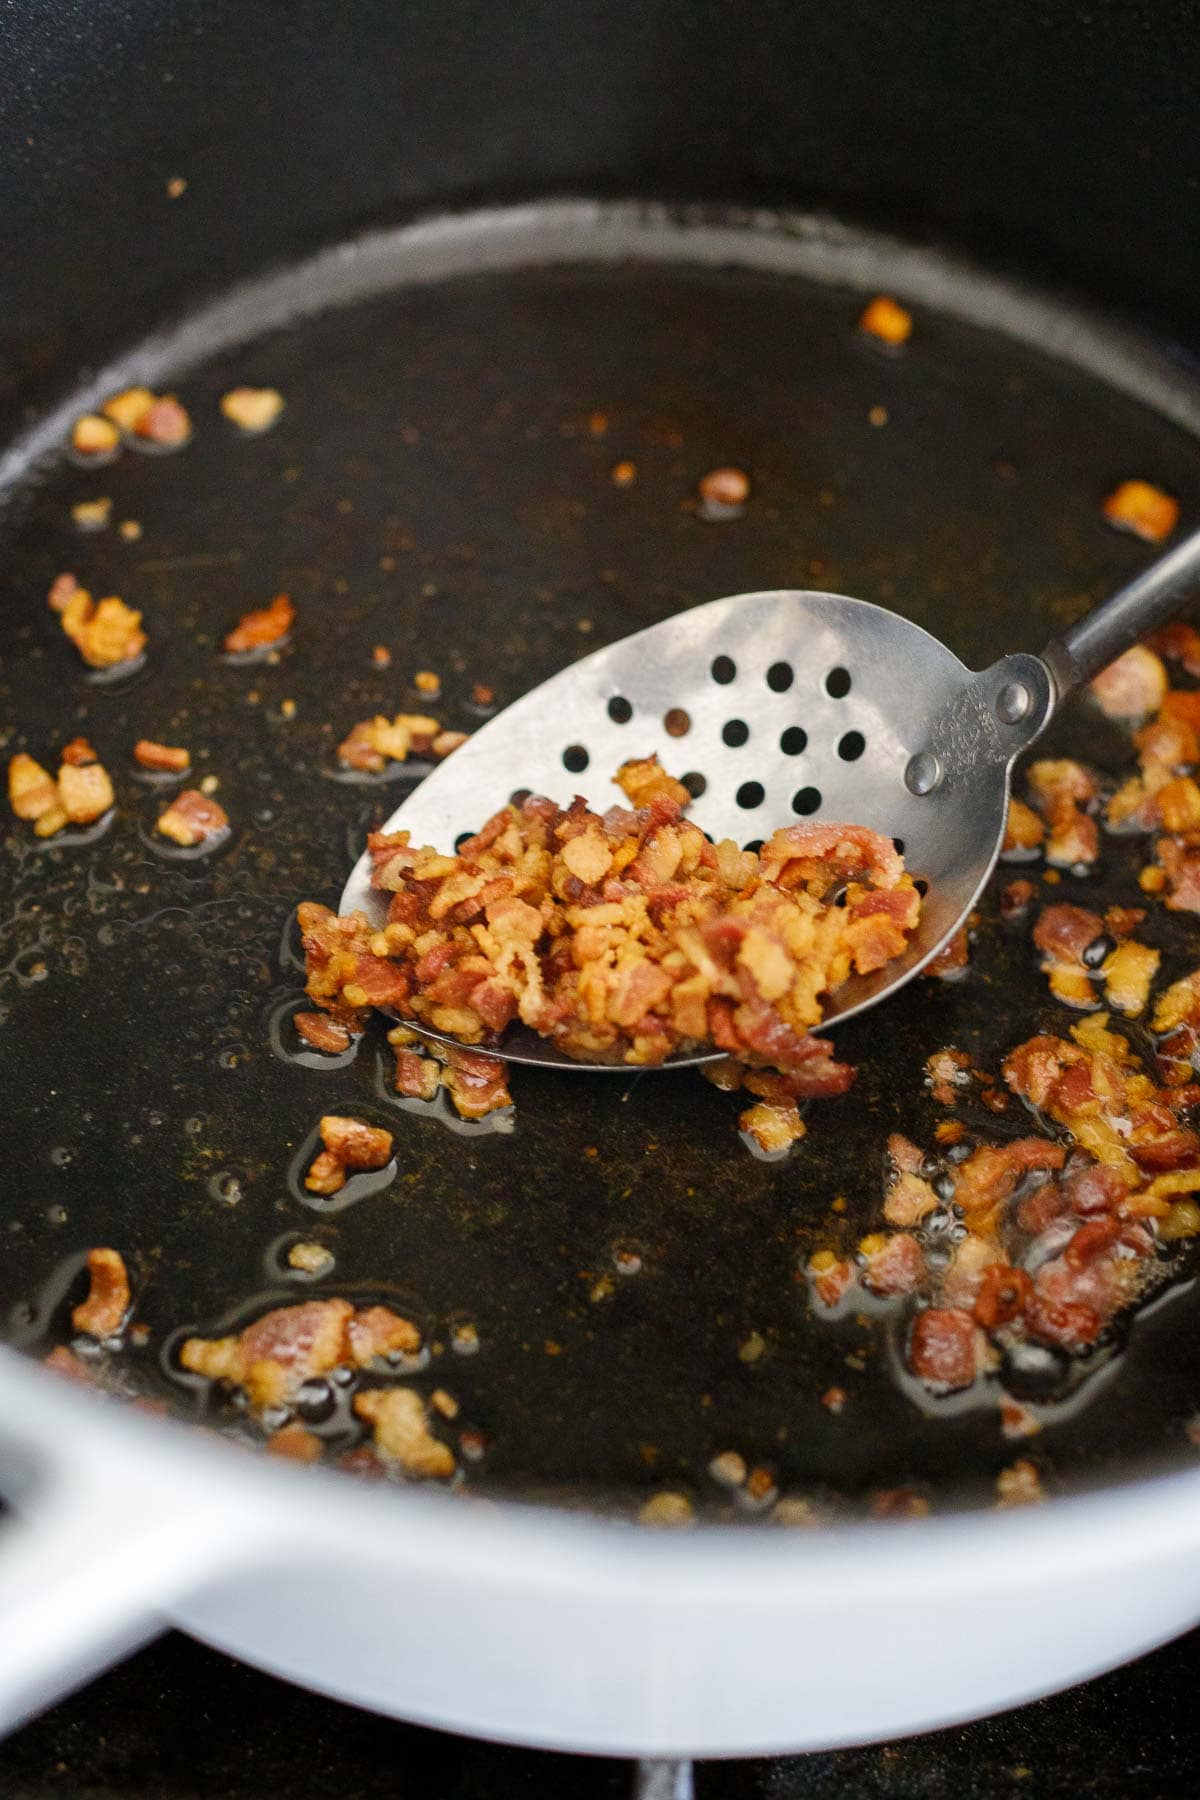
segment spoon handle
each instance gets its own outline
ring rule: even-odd
[[[1195,530],[1116,593],[1087,613],[1048,644],[1042,656],[1053,672],[1060,700],[1076,686],[1090,679],[1145,634],[1177,617],[1191,591],[1200,589],[1200,530]]]

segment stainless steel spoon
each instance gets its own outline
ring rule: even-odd
[[[386,830],[408,829],[413,842],[448,850],[519,791],[543,793],[565,804],[581,789],[600,811],[616,797],[607,787],[622,761],[655,753],[696,795],[689,815],[713,837],[754,844],[798,818],[867,825],[901,843],[909,870],[928,884],[921,921],[906,954],[874,975],[853,978],[831,997],[822,1030],[862,1011],[902,988],[934,957],[968,916],[997,860],[1003,837],[1013,761],[1038,738],[1063,700],[1144,634],[1175,617],[1200,581],[1199,530],[1047,645],[1040,656],[1016,652],[975,674],[923,628],[878,606],[842,595],[784,590],[739,595],[698,606],[601,649],[552,677],[492,719],[420,784],[387,821]],[[512,1027],[495,1053],[512,1062],[611,1072],[614,1065],[579,1063],[524,1027]],[[370,861],[364,854],[349,879],[339,907],[382,919],[387,899],[370,888]],[[670,1068],[716,1059],[717,1052],[671,1058]]]

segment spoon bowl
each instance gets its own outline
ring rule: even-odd
[[[535,791],[565,805],[580,791],[599,810],[620,798],[612,779],[622,762],[654,754],[694,794],[689,816],[711,837],[756,847],[777,828],[798,822],[863,825],[894,839],[924,891],[921,919],[904,954],[871,975],[852,977],[830,997],[820,1030],[861,1012],[905,985],[936,956],[968,916],[995,865],[1003,840],[1013,762],[1043,731],[1061,699],[1150,628],[1175,615],[1200,571],[1200,533],[1194,534],[1042,652],[1010,654],[981,672],[970,672],[939,639],[899,615],[859,599],[813,591],[770,590],[705,603],[599,649],[532,690],[482,727],[416,788],[383,827],[449,852],[513,798]],[[629,1065],[579,1062],[524,1027],[514,1026],[494,1051],[508,1061],[596,1071]],[[364,853],[351,874],[339,906],[382,923],[388,901],[370,885],[371,861]],[[720,1051],[670,1057],[664,1068],[716,1060]],[[423,1037],[456,1043],[420,1026]]]

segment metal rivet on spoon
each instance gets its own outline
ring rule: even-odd
[[[905,783],[911,793],[918,796],[924,796],[933,792],[940,783],[942,776],[941,766],[936,756],[929,752],[921,752],[911,758],[905,772]]]
[[[1028,689],[1022,682],[1008,682],[1001,688],[997,697],[995,710],[1000,720],[1005,723],[1014,724],[1021,720],[1028,712],[1032,703],[1032,697]]]

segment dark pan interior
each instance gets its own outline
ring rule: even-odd
[[[177,379],[197,426],[188,449],[88,472],[53,454],[28,469],[8,498],[1,540],[9,629],[0,679],[0,717],[9,745],[48,758],[77,730],[90,736],[117,782],[119,817],[94,846],[37,847],[24,826],[5,840],[0,960],[5,1083],[2,1152],[8,1200],[0,1290],[13,1338],[38,1352],[64,1337],[83,1250],[111,1242],[131,1260],[151,1341],[128,1356],[133,1384],[193,1413],[197,1397],[164,1371],[174,1333],[315,1291],[286,1270],[286,1245],[315,1236],[338,1258],[324,1291],[399,1295],[444,1349],[432,1368],[488,1443],[471,1485],[596,1503],[669,1483],[702,1490],[709,1456],[734,1447],[793,1491],[848,1495],[914,1480],[952,1497],[983,1497],[1012,1454],[993,1409],[922,1406],[896,1382],[887,1317],[815,1321],[796,1273],[816,1244],[855,1241],[880,1215],[882,1144],[894,1128],[928,1144],[937,1110],[921,1084],[924,1057],[952,1041],[995,1068],[1004,1049],[1058,1020],[1026,940],[985,907],[974,967],[958,985],[927,981],[837,1036],[860,1075],[851,1098],[812,1107],[807,1140],[782,1164],[752,1159],[735,1131],[739,1102],[685,1073],[590,1080],[522,1072],[513,1130],[465,1129],[388,1096],[382,1034],[371,1032],[347,1067],[304,1067],[286,1023],[300,990],[292,910],[302,896],[334,902],[365,833],[405,789],[337,778],[332,747],[358,717],[417,704],[412,672],[440,671],[445,722],[470,729],[472,683],[491,684],[502,703],[596,645],[712,596],[781,584],[843,590],[909,613],[973,663],[1026,646],[1141,565],[1146,549],[1102,526],[1098,502],[1122,476],[1142,473],[1190,503],[1200,485],[1200,446],[1181,424],[1026,342],[925,306],[907,354],[885,357],[853,331],[862,298],[838,283],[747,266],[687,266],[677,236],[642,228],[625,259],[508,268],[405,283],[263,335],[253,289],[226,322],[230,345]],[[1046,1426],[1036,1452],[1052,1486],[1111,1478],[1193,1454],[1182,1427],[1197,1406],[1194,1294],[1184,1282]],[[135,775],[129,752],[140,735],[188,744],[219,783],[235,836],[215,858],[186,862],[157,850],[147,832],[162,795]],[[152,642],[146,669],[126,684],[89,681],[43,600],[61,568],[144,609]],[[296,1173],[323,1110],[354,1110],[397,1133],[396,1179],[336,1210],[306,1199]],[[299,609],[294,639],[275,665],[231,666],[217,652],[229,624],[282,588]],[[217,415],[218,395],[240,380],[279,386],[288,409],[267,438],[240,441]],[[710,525],[691,505],[698,476],[728,462],[752,473],[753,501],[738,521]],[[1069,887],[1084,904],[1137,899],[1136,858],[1108,840],[1098,874]],[[68,506],[102,492],[144,535],[75,534]],[[1197,932],[1156,910],[1146,931],[1182,973]],[[1076,753],[1100,757],[1096,719],[1076,712],[1061,733]],[[480,1353],[455,1355],[453,1326],[476,1323]],[[626,1248],[642,1267],[592,1293]],[[850,1395],[839,1417],[819,1401],[833,1383]],[[609,478],[619,459],[638,465],[630,488]],[[1194,403],[1180,374],[1175,418]],[[152,359],[171,371],[171,340]]]

